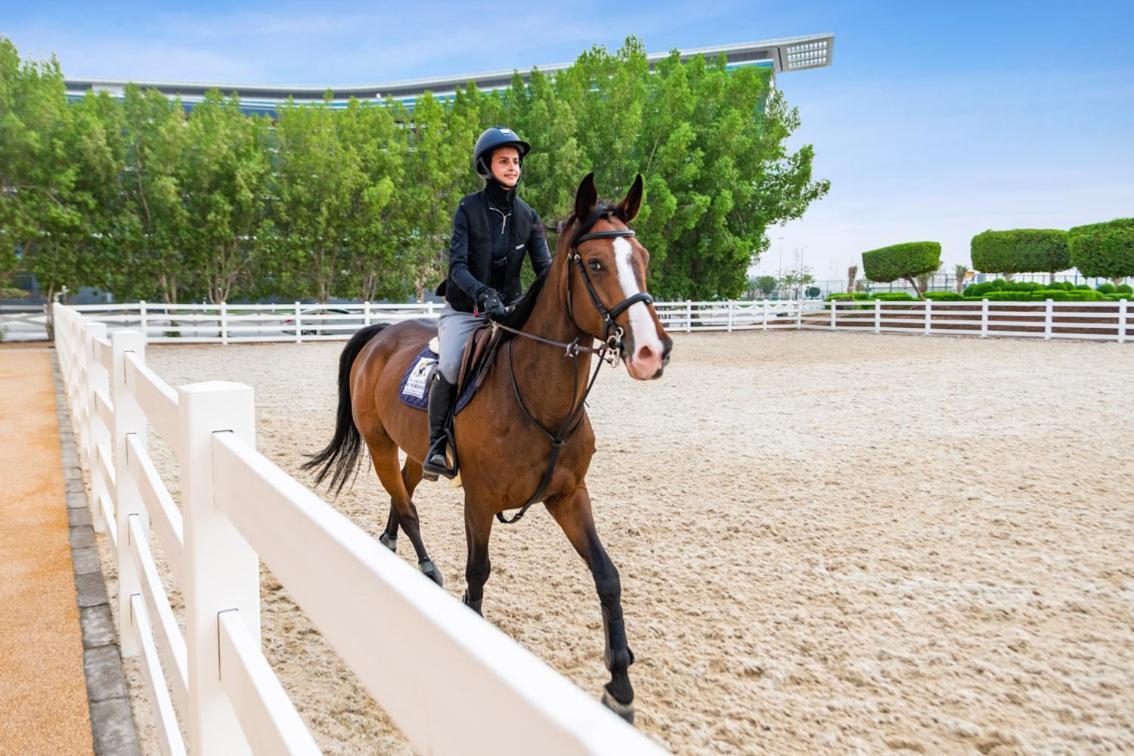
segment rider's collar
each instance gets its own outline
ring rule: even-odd
[[[516,188],[509,189],[505,187],[493,177],[489,177],[486,181],[484,192],[489,201],[494,205],[502,209],[511,210],[512,201],[516,193]]]

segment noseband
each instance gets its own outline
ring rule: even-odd
[[[578,248],[581,243],[592,240],[635,237],[635,232],[630,229],[595,231],[590,230],[600,219],[607,219],[616,210],[609,206],[599,206],[577,229],[570,245],[569,254],[569,262],[576,265],[581,275],[592,303],[603,319],[604,331],[601,339],[608,349],[615,351],[620,358],[624,357],[624,329],[616,323],[616,318],[636,303],[652,304],[655,300],[646,292],[639,292],[624,299],[612,308],[608,309],[602,302],[597,293],[587,271]],[[568,316],[573,326],[579,331],[586,333],[577,323],[574,318],[572,303],[572,276],[568,273],[566,293]]]

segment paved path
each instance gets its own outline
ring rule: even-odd
[[[0,754],[76,754],[93,752],[84,669],[84,654],[74,576],[50,350],[45,347],[1,346],[0,351],[0,627]]]

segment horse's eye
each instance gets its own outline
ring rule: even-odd
[[[588,261],[588,266],[593,272],[598,272],[602,270],[602,265],[600,261],[596,259],[592,259]]]

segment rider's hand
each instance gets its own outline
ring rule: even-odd
[[[508,310],[504,305],[499,294],[496,290],[489,288],[480,295],[480,309],[483,315],[493,320],[499,320],[507,316]]]

